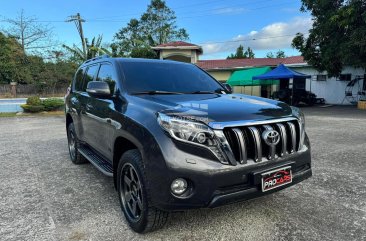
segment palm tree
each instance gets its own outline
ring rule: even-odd
[[[86,37],[85,39],[86,47],[86,53],[80,48],[76,45],[74,43],[72,48],[66,45],[63,45],[64,48],[72,54],[75,59],[81,62],[101,55],[106,54],[111,55],[111,52],[105,48],[101,46],[102,44],[102,40],[103,36],[99,34],[97,38],[93,37],[93,38],[90,44],[89,41]]]

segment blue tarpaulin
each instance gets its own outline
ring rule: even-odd
[[[279,65],[279,66],[271,71],[268,72],[261,75],[253,76],[253,80],[260,80],[265,79],[263,80],[274,79],[281,79],[300,78],[311,78],[311,76],[310,75],[306,75],[290,69],[285,66],[282,64]]]

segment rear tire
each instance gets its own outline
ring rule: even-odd
[[[127,151],[123,154],[120,160],[117,171],[117,187],[121,208],[129,225],[135,232],[142,233],[147,233],[162,228],[166,223],[170,213],[158,209],[152,206],[151,204],[148,187],[148,181],[145,174],[145,171],[141,155],[137,149]]]
[[[68,146],[69,150],[70,158],[73,163],[79,165],[79,164],[83,164],[88,162],[86,158],[78,151],[80,144],[80,142],[77,137],[75,130],[74,124],[72,123],[70,123],[67,129]]]

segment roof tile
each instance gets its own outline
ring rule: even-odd
[[[302,56],[291,56],[293,57],[279,58],[265,58],[243,59],[230,59],[208,60],[198,60],[197,65],[203,69],[224,69],[239,68],[249,67],[272,66],[276,66],[282,63],[286,65],[287,64],[304,64],[306,63],[303,58]]]

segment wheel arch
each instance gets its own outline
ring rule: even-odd
[[[69,124],[74,122],[73,121],[73,120],[70,113],[67,113],[66,116],[66,128],[68,128]]]
[[[116,187],[117,171],[117,170],[120,159],[125,152],[129,150],[135,149],[139,150],[142,156],[143,156],[142,145],[132,138],[130,137],[120,135],[115,138],[115,139],[113,147],[113,175],[115,188]]]

